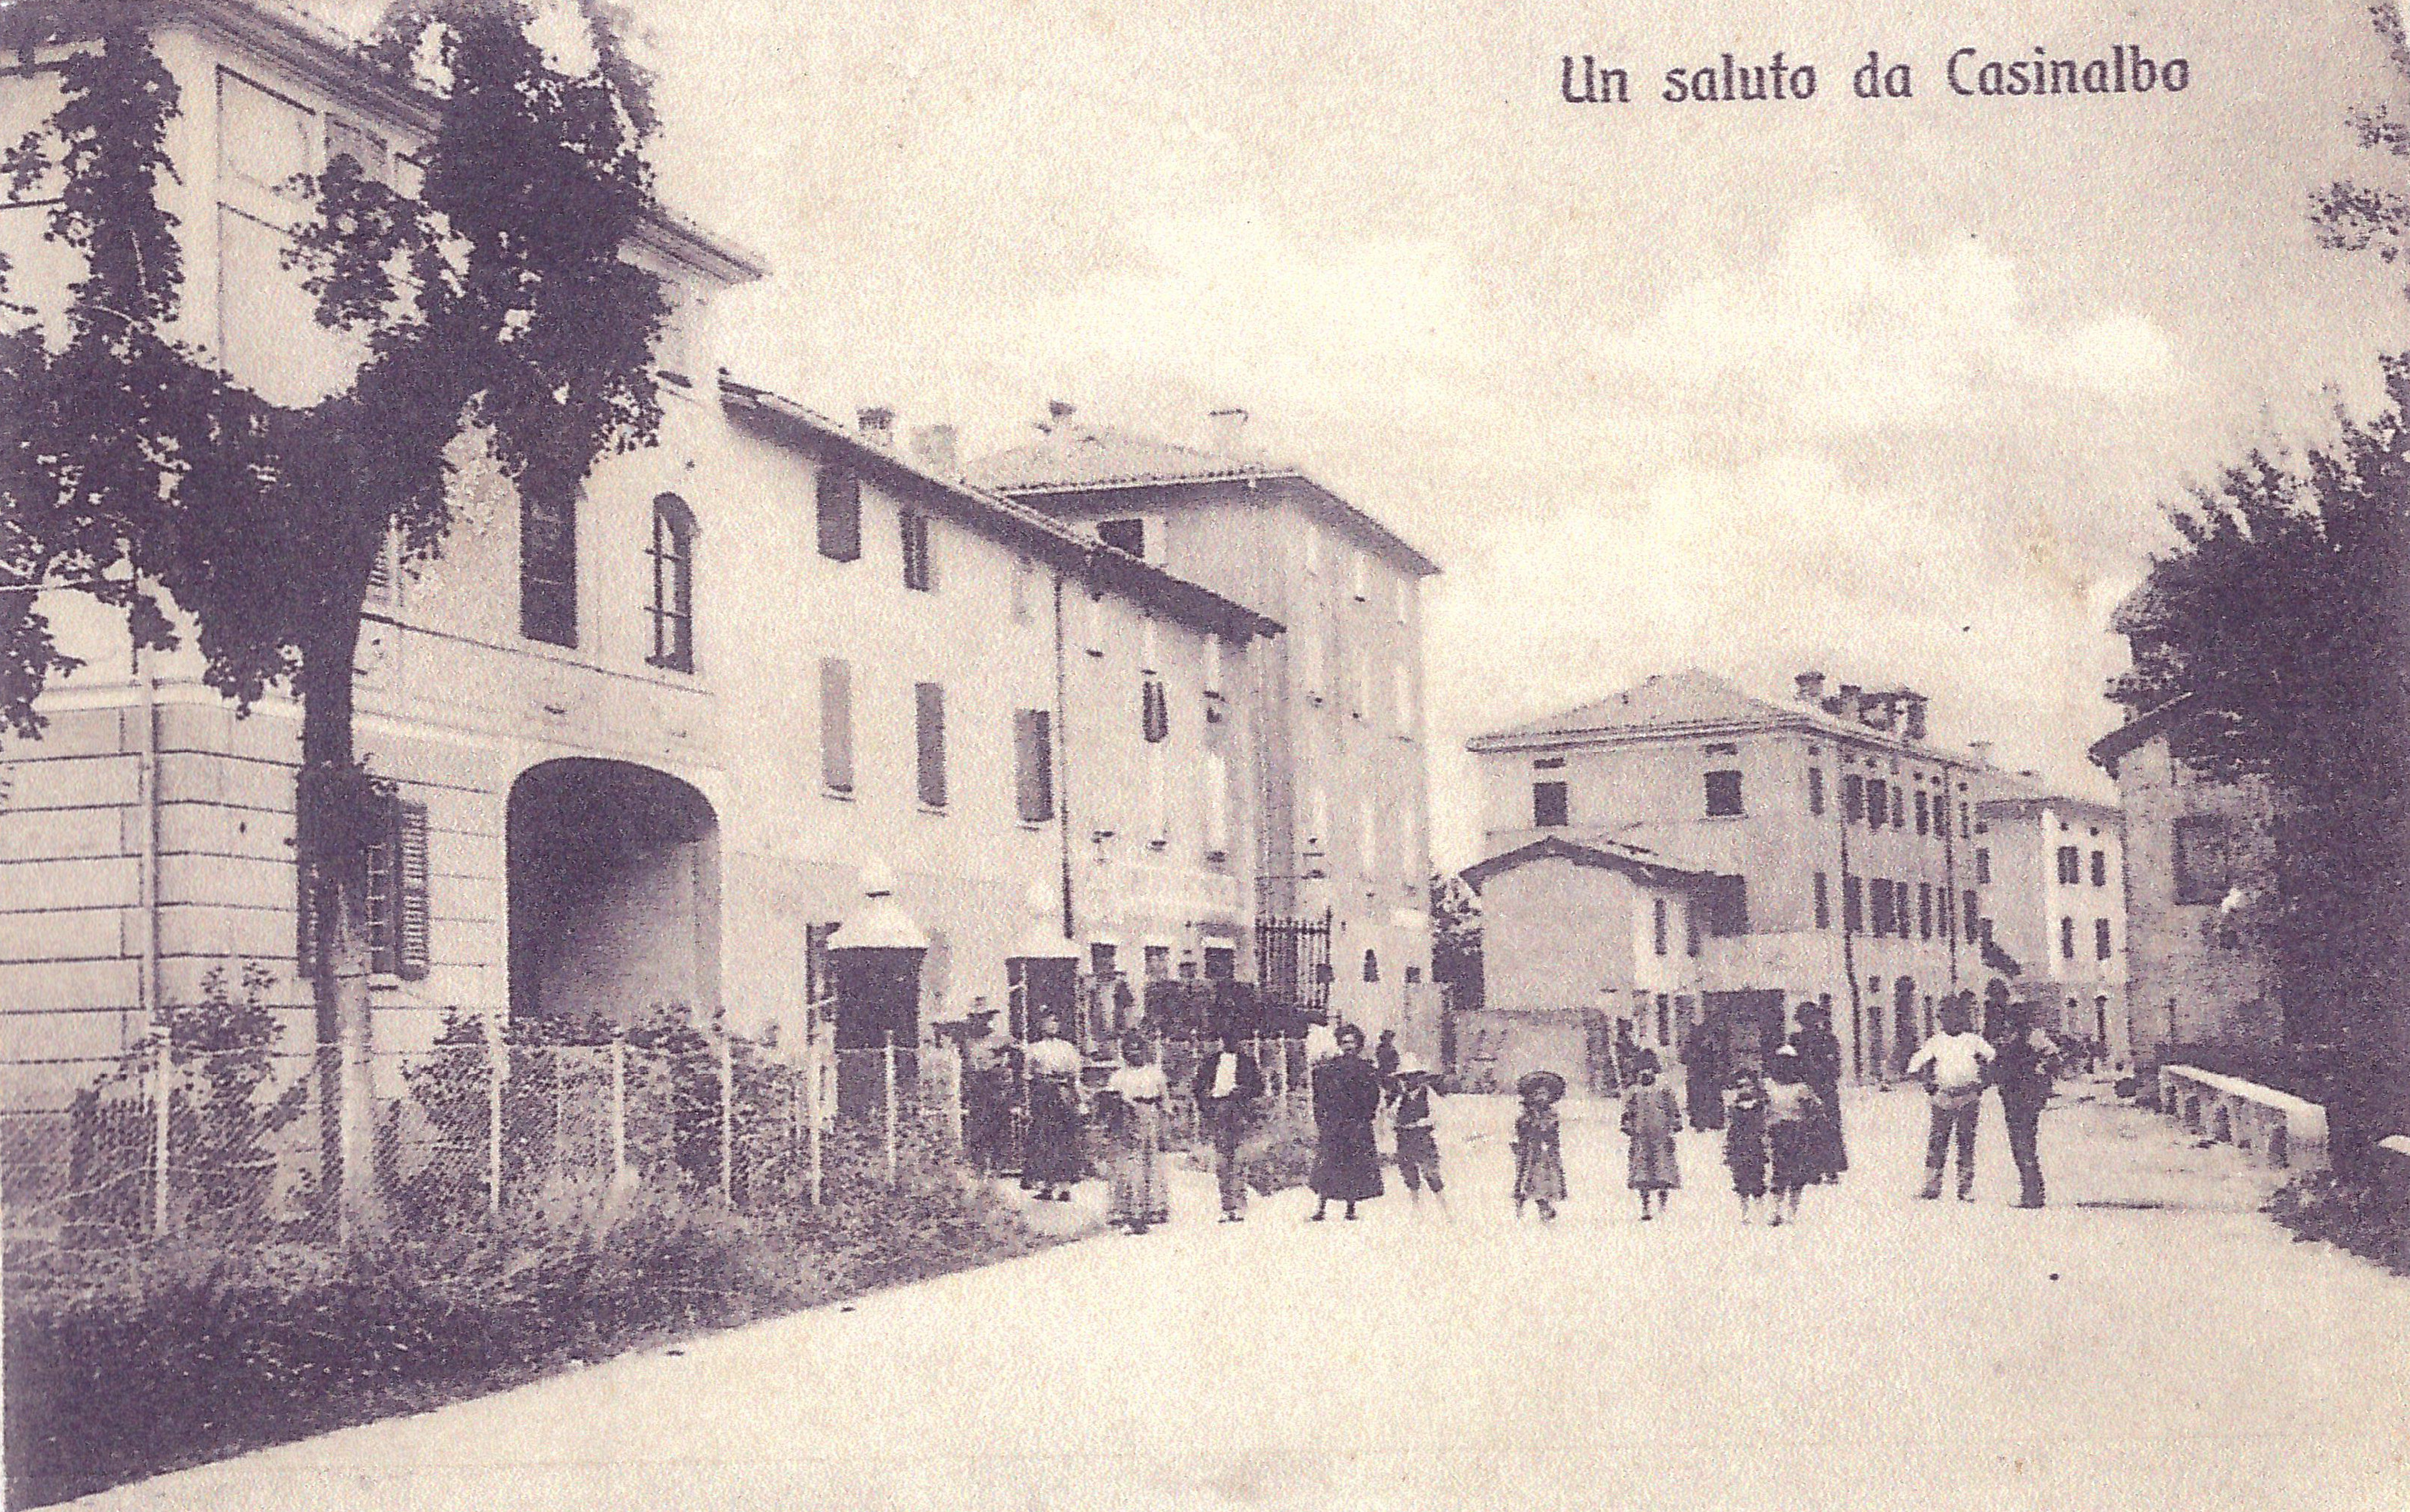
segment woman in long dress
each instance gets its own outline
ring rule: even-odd
[[[1639,1195],[1643,1222],[1663,1212],[1668,1193],[1681,1185],[1675,1136],[1682,1127],[1681,1113],[1671,1087],[1658,1083],[1658,1066],[1653,1055],[1644,1053],[1638,1067],[1637,1084],[1626,1090],[1620,1123],[1628,1137],[1627,1185]]]
[[[1111,1161],[1111,1220],[1137,1236],[1169,1218],[1164,1156],[1168,1081],[1144,1038],[1133,1032],[1124,1038],[1124,1065],[1113,1072],[1105,1089],[1110,1098]]]
[[[1028,1078],[1028,1122],[1024,1160],[1024,1181],[1037,1187],[1038,1200],[1069,1200],[1068,1187],[1085,1173],[1080,1088],[1081,1056],[1077,1049],[1062,1038],[1060,1015],[1048,1010],[1038,1021],[1039,1037],[1029,1044],[1025,1056]]]
[[[1345,1219],[1356,1220],[1357,1202],[1380,1197],[1384,1189],[1373,1126],[1382,1099],[1382,1083],[1376,1069],[1364,1058],[1364,1035],[1352,1024],[1337,1031],[1339,1054],[1315,1067],[1311,1077],[1318,1143],[1310,1181],[1318,1199],[1312,1220],[1324,1221],[1330,1200],[1343,1202]]]
[[[1819,1106],[1809,1123],[1811,1181],[1834,1183],[1848,1167],[1839,1106],[1838,1090],[1842,1066],[1841,1045],[1831,1028],[1829,1012],[1817,1002],[1802,1002],[1795,1012],[1800,1026],[1790,1041],[1798,1054],[1803,1083],[1815,1094]]]

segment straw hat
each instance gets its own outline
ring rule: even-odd
[[[1553,1071],[1542,1070],[1528,1073],[1518,1080],[1517,1086],[1517,1096],[1529,1097],[1536,1090],[1542,1092],[1547,1100],[1552,1102],[1562,1099],[1566,1091],[1566,1081],[1561,1075]]]

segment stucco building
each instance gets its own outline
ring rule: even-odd
[[[1432,1027],[1428,907],[1429,817],[1424,737],[1420,584],[1439,568],[1378,521],[1296,467],[1258,458],[1244,447],[1242,411],[1217,412],[1211,443],[1198,448],[1077,422],[1069,405],[1056,403],[1038,441],[981,459],[972,472],[982,485],[1282,623],[1288,632],[1266,647],[1248,716],[1258,738],[1249,779],[1260,822],[1254,838],[1258,912],[1280,949],[1265,953],[1267,981],[1299,978],[1299,996],[1314,996],[1314,977],[1327,975],[1329,1006],[1349,1020],[1423,1032]]]
[[[1802,674],[1791,702],[1764,701],[1702,671],[1660,676],[1601,701],[1474,738],[1487,854],[1507,855],[1552,835],[1583,846],[1625,848],[1662,865],[1712,877],[1698,904],[1706,944],[1697,1002],[1703,1019],[1750,1021],[1811,999],[1829,1007],[1852,1075],[1872,1078],[1895,1070],[1931,1025],[1938,998],[1982,983],[1974,934],[1982,912],[1970,864],[1981,763],[1928,740],[1925,697],[1909,689],[1870,691],[1850,683],[1828,695],[1822,674]],[[1646,1039],[1678,1047],[1687,1025],[1639,1025]],[[1570,980],[1559,996],[1578,1000],[1589,987]],[[1485,940],[1485,976],[1503,969]]]
[[[389,832],[370,858],[375,1035],[381,1048],[424,1043],[445,1010],[632,1016],[672,1003],[747,1027],[796,1021],[820,983],[815,957],[876,863],[927,938],[919,1027],[1005,998],[1007,955],[1034,927],[1125,950],[1146,970],[1252,976],[1260,772],[1257,668],[1276,620],[1039,513],[960,482],[943,427],[902,443],[881,410],[844,426],[720,373],[711,356],[718,296],[763,270],[750,255],[665,212],[625,254],[662,278],[674,313],[659,351],[667,411],[656,446],[602,462],[566,518],[526,510],[496,478],[465,477],[443,557],[422,565],[389,560],[373,590],[357,676],[357,749],[371,772],[395,783]],[[193,1000],[211,967],[256,962],[307,1039],[292,833],[298,710],[274,693],[243,719],[201,682],[196,653],[133,656],[117,616],[78,597],[49,598],[62,643],[88,663],[44,694],[45,735],[0,743],[0,999],[9,1010],[0,1056],[112,1054],[143,1030],[153,1006]],[[183,94],[171,133],[191,337],[259,391],[289,402],[342,382],[348,362],[276,255],[298,211],[283,182],[347,153],[406,190],[431,107],[362,80],[336,36],[250,0],[216,0],[159,11],[155,44]],[[61,284],[37,203],[0,208],[0,248]],[[48,114],[51,86],[39,70],[0,81],[10,140]]]
[[[2129,1064],[2133,1052],[2127,1013],[2126,865],[2123,816],[2117,808],[2053,792],[2027,775],[1988,772],[1977,783],[1974,871],[1983,940],[2019,967],[2018,987],[2051,1016],[2046,1025],[2059,1034],[2096,1040],[2113,1064]]]

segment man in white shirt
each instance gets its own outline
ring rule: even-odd
[[[1212,1143],[1224,1222],[1242,1221],[1245,1194],[1238,1150],[1252,1122],[1255,1107],[1264,1089],[1260,1070],[1253,1057],[1241,1049],[1245,1040],[1235,1025],[1225,1027],[1219,1038],[1219,1052],[1202,1056],[1191,1089]]]
[[[1957,1145],[1957,1195],[1960,1200],[1972,1200],[1975,1168],[1975,1141],[1983,1088],[1996,1053],[1992,1045],[1970,1028],[1970,1002],[1953,994],[1940,1008],[1940,1029],[1922,1045],[1907,1065],[1908,1075],[1924,1077],[1928,1090],[1930,1115],[1926,1162],[1928,1178],[1920,1197],[1928,1200],[1938,1199],[1953,1135]]]

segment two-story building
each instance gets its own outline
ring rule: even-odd
[[[1608,698],[1474,739],[1488,855],[1507,855],[1552,835],[1581,845],[1631,847],[1666,866],[1712,876],[1699,910],[1709,948],[1698,1002],[1703,1018],[1758,1021],[1774,1009],[1813,1000],[1829,1009],[1853,1075],[1875,1078],[1895,1070],[1931,1025],[1938,997],[1981,984],[1981,963],[1968,942],[1981,910],[1969,868],[1978,762],[1927,739],[1925,697],[1909,689],[1871,691],[1849,683],[1828,696],[1822,673],[1802,674],[1792,703],[1764,701],[1702,671],[1652,677]],[[1678,1048],[1688,1025],[1640,1025],[1645,1039]],[[1561,996],[1580,996],[1584,985],[1568,981]],[[1501,969],[1485,948],[1485,975]]]
[[[1037,442],[980,459],[972,475],[999,494],[1073,524],[1130,555],[1207,587],[1288,629],[1269,649],[1247,715],[1257,740],[1248,780],[1261,821],[1254,840],[1267,991],[1328,1004],[1343,1017],[1374,1026],[1430,1027],[1429,811],[1424,738],[1420,586],[1438,567],[1380,522],[1297,468],[1252,455],[1242,442],[1243,411],[1216,412],[1211,443],[1198,448],[1077,422],[1069,404],[1056,403]]]

